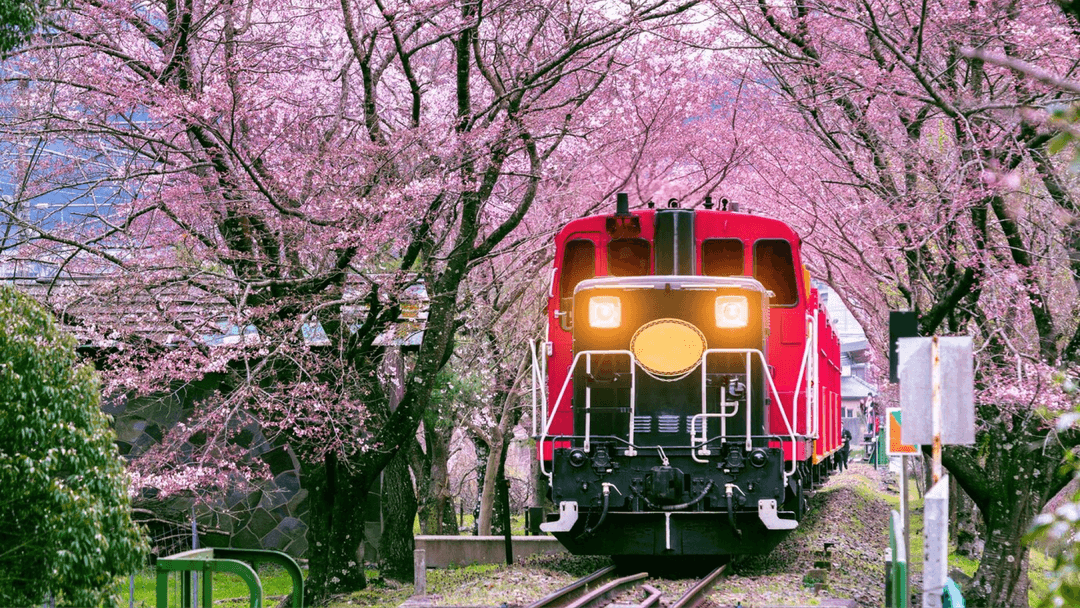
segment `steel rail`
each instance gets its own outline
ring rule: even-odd
[[[668,608],[696,608],[703,605],[707,594],[721,577],[726,573],[728,566],[726,564],[716,569],[696,584],[674,603],[670,604]]]
[[[646,598],[641,603],[637,604],[636,608],[650,608],[655,605],[659,604],[662,592],[651,585],[646,584],[641,586],[648,594]]]
[[[648,572],[642,572],[640,573],[615,579],[588,593],[582,596],[572,603],[565,605],[565,608],[591,608],[601,605],[600,603],[622,592],[628,587],[632,587],[639,581],[648,577]]]
[[[575,582],[529,604],[524,608],[552,608],[572,601],[587,593],[590,588],[601,585],[614,577],[616,568],[613,564],[601,569]]]

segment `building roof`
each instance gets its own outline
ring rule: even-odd
[[[182,282],[147,290],[118,290],[101,276],[67,277],[13,276],[2,280],[46,305],[58,315],[58,322],[64,330],[73,335],[83,347],[109,347],[117,345],[120,337],[126,334],[163,345],[175,344],[193,340],[216,346],[259,341],[259,330],[250,324],[242,328],[236,323],[236,313],[225,299],[209,291]],[[416,346],[419,342],[428,313],[429,297],[421,279],[403,290],[398,322],[375,339],[375,346]],[[354,276],[347,279],[341,312],[346,323],[359,324],[367,311],[366,279]],[[300,327],[305,340],[310,345],[329,344],[328,338],[316,318]]]
[[[876,395],[877,391],[876,387],[857,376],[851,375],[841,377],[841,391],[842,399],[846,400],[850,399],[859,400]]]

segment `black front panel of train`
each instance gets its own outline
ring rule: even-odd
[[[695,275],[695,263],[696,257],[694,227],[694,214],[693,210],[666,209],[657,211],[655,218],[655,262],[657,275]]]
[[[751,291],[734,289],[699,290],[602,288],[584,290],[577,295],[575,303],[574,351],[628,350],[638,328],[658,319],[677,319],[688,322],[704,334],[708,348],[765,349],[765,339],[760,294]],[[689,446],[695,414],[701,413],[701,367],[697,366],[682,377],[655,377],[638,368],[636,376],[636,400],[633,424],[636,445]],[[588,432],[590,437],[613,436],[629,441],[631,383],[629,358],[623,355],[594,355],[590,366],[582,356],[573,372],[574,435],[581,437],[586,434],[586,387],[590,388]],[[721,393],[728,403],[742,401],[738,414],[723,424],[716,418],[707,419],[708,437],[717,441],[723,429],[729,438],[744,438],[746,434],[745,395],[750,388],[750,435],[760,436],[755,444],[764,445],[767,388],[759,357],[751,356],[751,379],[746,379],[746,357],[741,354],[710,354],[708,359],[706,400],[708,413],[720,412]],[[750,312],[747,327],[739,329],[717,329],[714,308],[717,296],[738,295],[747,297]],[[621,322],[618,328],[598,329],[590,326],[588,316],[589,297],[616,296],[621,300]]]

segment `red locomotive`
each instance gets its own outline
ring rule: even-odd
[[[667,208],[630,211],[626,194],[618,194],[616,213],[572,220],[558,233],[549,295],[547,341],[539,354],[547,371],[537,451],[557,509],[542,526],[574,553],[622,555],[718,555],[768,552],[794,527],[807,509],[803,490],[821,482],[833,468],[841,442],[839,344],[801,260],[799,236],[781,221],[714,207],[707,198],[702,209],[681,209],[673,200]]]

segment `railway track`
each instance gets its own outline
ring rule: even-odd
[[[729,566],[725,565],[714,570],[708,575],[698,581],[680,597],[669,599],[657,588],[645,582],[648,578],[648,573],[644,572],[618,578],[613,565],[591,574],[530,604],[526,608],[699,608],[704,605],[709,590],[721,579]]]

